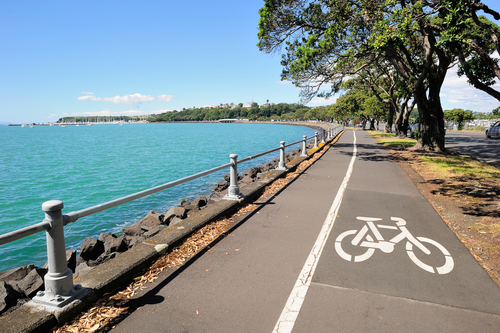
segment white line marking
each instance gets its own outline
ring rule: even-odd
[[[312,279],[315,270],[325,244],[327,239],[334,224],[348,182],[352,174],[353,169],[353,165],[357,155],[356,136],[353,130],[354,139],[353,144],[353,154],[350,163],[343,181],[339,189],[316,241],[309,255],[283,310],[279,319],[272,333],[282,333],[291,332],[299,313]]]

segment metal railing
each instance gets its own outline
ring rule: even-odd
[[[318,148],[318,138],[321,137],[322,143],[333,138],[344,129],[342,125],[335,126],[309,137],[303,136],[303,139],[286,145],[284,141],[280,141],[280,147],[238,160],[236,154],[230,154],[230,162],[226,164],[189,176],[101,204],[63,215],[62,210],[64,206],[63,202],[58,200],[45,201],[42,205],[42,209],[45,213],[45,219],[40,223],[0,235],[0,245],[5,244],[46,230],[48,267],[48,271],[44,278],[45,291],[39,291],[33,299],[34,302],[44,305],[46,309],[56,311],[86,293],[85,289],[79,285],[73,285],[73,273],[67,266],[64,233],[63,227],[68,223],[75,222],[79,219],[152,194],[230,167],[230,185],[225,200],[239,200],[243,198],[239,190],[237,165],[276,151],[280,150],[280,158],[277,169],[286,171],[285,158],[285,148],[302,143],[302,151],[300,156],[307,156],[306,141],[314,138],[314,148]]]

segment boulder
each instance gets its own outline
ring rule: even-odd
[[[181,207],[184,207],[191,204],[189,201],[183,200],[182,200],[180,204]]]
[[[206,196],[200,196],[192,201],[191,204],[199,208],[203,207],[207,205],[208,200]]]
[[[22,295],[11,287],[11,286],[4,281],[0,281],[0,314],[2,314],[6,310],[11,307],[17,304],[17,301]]]
[[[225,181],[230,182],[230,173],[226,173],[223,177]],[[238,180],[242,179],[245,176],[242,174],[238,174]]]
[[[11,270],[0,273],[0,281],[18,281],[22,279],[30,273],[35,267],[35,266],[31,264],[29,265],[20,267],[12,269]]]
[[[143,233],[143,237],[148,238],[153,236],[157,234],[161,231],[160,226],[153,226],[155,227],[151,227],[147,232]]]
[[[27,297],[31,298],[35,295],[37,291],[42,290],[44,285],[44,277],[47,272],[47,269],[41,268],[34,268],[27,276],[17,283],[18,286],[23,292]]]
[[[104,252],[95,260],[90,260],[86,263],[91,267],[94,267],[102,264],[111,259],[116,257],[118,255],[116,252],[108,253]]]
[[[164,215],[160,214],[153,210],[151,210],[143,219],[138,222],[140,226],[146,226],[150,227],[157,226],[163,223],[164,219]]]
[[[174,207],[170,209],[165,213],[165,215],[164,220],[167,225],[170,225],[170,221],[175,217],[179,217],[177,218],[184,219],[186,216],[186,209],[183,207]]]
[[[219,201],[223,198],[223,197],[224,196],[217,192],[212,192],[214,193],[211,193],[208,199],[208,200],[207,204],[209,205]]]
[[[264,164],[262,168],[263,171],[268,171],[272,169],[274,169],[273,164],[270,162],[268,162]]]
[[[89,271],[93,269],[93,267],[90,267],[85,261],[77,266],[75,270],[75,274],[73,275],[73,279],[76,279],[80,277]]]
[[[83,242],[80,247],[80,256],[87,261],[90,260],[95,260],[105,251],[104,246],[104,242],[103,242],[99,240],[88,237]]]
[[[108,237],[106,238],[104,243],[105,253],[110,254],[108,253],[119,252],[125,252],[128,248],[128,246],[123,237],[119,238],[115,236],[116,237]]]
[[[181,220],[183,219],[177,218],[179,217],[174,217],[170,222],[170,226],[174,226],[183,221]]]
[[[67,267],[73,271],[74,272],[76,268],[76,265],[77,251],[74,249],[70,250],[67,250],[66,253]]]
[[[244,175],[245,175],[243,179],[247,178],[245,177],[255,178],[260,168],[253,168],[245,170]]]
[[[249,176],[245,176],[240,182],[240,185],[252,183],[254,180],[251,176],[247,175]]]
[[[135,237],[131,237],[129,243],[129,248],[131,248],[135,246],[135,245],[140,243],[146,240],[145,237],[141,236],[133,236]]]
[[[129,226],[123,227],[122,229],[125,235],[132,236],[132,237],[136,236],[140,236],[142,233],[141,225],[138,222],[134,224]]]
[[[186,209],[186,213],[188,213],[195,212],[199,210],[199,207],[191,204],[184,207]]]
[[[66,253],[66,263],[68,268],[72,270],[72,272],[75,272],[76,265],[77,259],[77,251],[73,249],[74,250],[67,250]],[[48,262],[46,262],[42,268],[47,269],[48,269]]]
[[[214,190],[216,192],[220,192],[228,188],[229,186],[229,181],[223,180],[222,179],[217,185]]]

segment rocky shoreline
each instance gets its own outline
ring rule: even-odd
[[[181,201],[179,205],[161,214],[152,209],[142,220],[122,228],[123,234],[101,233],[97,239],[89,237],[84,240],[80,247],[79,255],[75,250],[66,250],[67,267],[74,272],[73,279],[76,280],[81,276],[101,264],[125,252],[162,231],[178,224],[188,217],[222,199],[226,193],[229,186],[229,174],[228,172],[212,191],[211,196],[201,196],[191,201]],[[44,276],[47,272],[47,263],[42,267],[37,267],[33,265],[22,266],[5,272],[0,272],[0,316],[6,315],[30,300],[39,291],[44,291]],[[263,165],[250,168],[239,174],[238,186],[242,188],[264,177],[278,166],[279,158],[275,158]],[[297,148],[285,154],[285,164],[301,155],[301,149]],[[284,124],[305,126],[322,131],[324,126],[300,123],[286,123]],[[313,146],[314,140],[310,140],[305,147],[310,150]],[[330,126],[328,123],[320,125]]]

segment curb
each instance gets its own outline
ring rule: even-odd
[[[162,255],[172,249],[183,240],[193,233],[207,224],[220,218],[231,216],[243,205],[254,201],[264,192],[265,188],[276,180],[285,177],[287,173],[295,170],[300,163],[311,158],[316,152],[320,151],[329,143],[333,142],[345,132],[341,131],[335,137],[324,144],[320,144],[318,149],[309,149],[307,157],[297,157],[286,165],[289,170],[272,170],[265,177],[250,184],[240,189],[240,193],[245,196],[240,200],[221,200],[187,218],[175,226],[167,229],[126,251],[114,258],[96,267],[82,276],[74,280],[74,284],[79,284],[88,290],[81,298],[74,301],[60,310],[53,312],[46,311],[43,307],[32,302],[28,302],[12,312],[0,318],[0,332],[10,333],[25,332],[49,332],[52,328],[62,325],[90,307],[100,298],[107,293],[113,292],[128,284],[134,277],[148,267]]]

